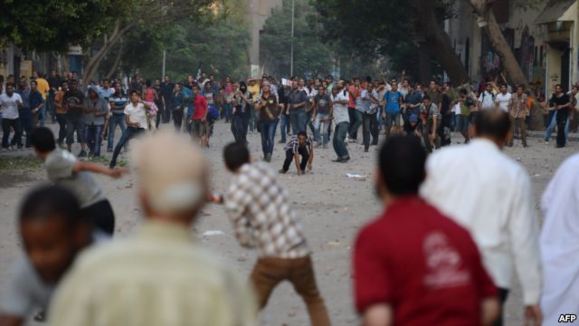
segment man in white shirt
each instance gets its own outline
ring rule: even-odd
[[[448,148],[431,155],[427,163],[427,179],[421,190],[422,195],[444,213],[469,230],[473,236],[483,256],[484,264],[499,289],[500,297],[504,305],[511,285],[513,267],[522,286],[523,300],[526,307],[525,317],[536,321],[538,326],[541,321],[541,312],[538,304],[541,287],[541,279],[538,249],[538,234],[539,224],[533,210],[530,178],[522,166],[501,152],[510,129],[510,122],[508,114],[502,111],[488,110],[481,112],[475,123],[475,133],[477,137],[467,145]]]
[[[500,92],[496,97],[495,101],[496,101],[497,108],[498,108],[505,112],[509,112],[509,107],[511,102],[512,96],[512,94],[508,92],[507,87],[507,86],[503,84],[500,88]]]
[[[349,100],[349,94],[344,88],[344,81],[340,80],[336,86],[332,90],[332,94],[331,98],[333,105],[333,111],[335,127],[333,142],[334,149],[337,155],[337,159],[333,162],[344,163],[350,160],[349,153],[345,143],[350,124],[348,104]]]
[[[131,139],[148,130],[148,121],[147,117],[149,108],[146,104],[141,101],[140,94],[137,90],[132,90],[130,93],[130,102],[126,106],[124,112],[127,128],[120,139],[115,148],[113,154],[109,167],[114,168],[117,162],[117,158],[121,150]]]
[[[561,313],[569,311],[579,312],[579,265],[575,263],[579,258],[579,202],[576,198],[579,198],[579,154],[576,154],[563,163],[547,187],[541,201],[541,205],[545,218],[540,237],[541,260],[543,267],[544,285],[541,300],[541,308],[545,316],[545,325],[553,325],[558,324]]]
[[[492,85],[489,83],[486,84],[486,89],[481,93],[478,100],[480,108],[484,110],[488,110],[496,108],[495,99],[495,95],[492,91]]]
[[[20,148],[22,147],[21,133],[22,133],[19,115],[19,109],[23,107],[23,102],[21,96],[14,92],[14,85],[11,83],[6,83],[6,91],[0,95],[0,109],[2,120],[2,128],[3,132],[2,143],[2,149],[7,150],[16,145]],[[11,129],[14,129],[14,135],[11,142],[9,138]]]

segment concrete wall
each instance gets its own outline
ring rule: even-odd
[[[249,53],[251,73],[252,75],[256,75],[260,73],[261,62],[259,57],[260,49],[260,32],[268,17],[271,16],[272,10],[277,7],[282,5],[282,0],[247,0],[247,16],[250,30],[251,42]]]

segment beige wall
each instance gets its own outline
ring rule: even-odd
[[[272,9],[282,5],[282,0],[247,0],[247,12],[249,25],[250,29],[251,43],[249,51],[249,55],[252,74],[259,72],[261,62],[259,56],[260,42],[259,44],[260,32],[267,19],[271,14]]]

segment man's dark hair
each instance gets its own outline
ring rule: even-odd
[[[307,133],[304,131],[300,131],[301,132],[298,132],[297,136],[300,137],[298,136],[303,136],[307,138]]]
[[[508,113],[503,111],[495,110],[484,110],[479,113],[477,118],[474,124],[475,132],[478,137],[484,136],[492,138],[498,140],[504,140],[508,134],[511,128],[511,121]]]
[[[250,162],[250,154],[248,149],[246,145],[239,142],[234,142],[236,143],[231,143],[227,145],[224,149],[224,158],[226,167],[231,171],[236,171],[242,166]]]
[[[423,101],[426,100],[431,101],[431,100],[430,96],[426,95],[423,97]]]
[[[140,96],[140,92],[137,90],[134,89],[130,91],[129,95],[132,96],[134,94],[136,94]]]
[[[21,223],[25,221],[45,219],[61,218],[65,219],[67,226],[73,226],[85,221],[82,214],[79,200],[71,191],[61,186],[55,185],[46,185],[31,190],[24,198],[20,206],[19,213],[19,219]]]
[[[43,153],[50,152],[56,149],[55,141],[53,132],[49,128],[45,127],[37,127],[32,130],[31,137],[31,145],[38,151]]]
[[[379,167],[384,184],[390,193],[397,196],[404,195],[414,195],[418,193],[420,185],[424,181],[426,173],[425,169],[426,153],[417,137],[409,136],[395,136],[388,139],[381,148],[378,159]]]

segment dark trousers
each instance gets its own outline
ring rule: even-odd
[[[59,113],[56,114],[56,119],[58,123],[59,127],[58,140],[58,144],[62,145],[66,139],[67,134],[65,114]]]
[[[85,137],[85,125],[82,119],[82,115],[70,115],[70,114],[66,116],[67,125],[66,130],[67,128],[67,144],[71,146],[74,142],[74,134],[76,130],[77,135],[77,139],[79,143],[84,144],[85,142],[84,135]]]
[[[89,125],[84,129],[86,130],[85,137],[89,149],[89,153],[97,157],[101,155],[102,136],[104,125]]]
[[[21,134],[22,134],[20,118],[14,119],[7,119],[3,118],[2,121],[2,131],[3,129],[2,146],[3,148],[7,148],[11,146],[17,145],[18,147],[22,147],[22,138]],[[10,133],[12,128],[14,131],[14,135],[11,141],[9,141]]]
[[[502,288],[498,288],[498,294],[500,302],[500,311],[499,315],[497,319],[493,324],[493,326],[502,326],[503,324],[503,312],[506,301],[508,296],[509,290],[507,289]]]
[[[564,147],[566,144],[566,125],[568,117],[568,113],[569,113],[567,109],[562,109],[564,110],[558,110],[557,113],[556,117],[557,127],[557,147]]]
[[[363,115],[360,111],[353,109],[348,109],[349,117],[350,121],[349,132],[350,139],[352,139],[356,140],[357,138],[357,134],[359,129],[362,124]]]
[[[346,146],[345,142],[348,132],[349,126],[349,122],[341,122],[336,125],[334,132],[333,142],[333,146],[339,160],[340,159],[349,158],[349,153]]]
[[[171,120],[171,114],[172,110],[170,108],[171,99],[170,97],[166,97],[164,98],[165,102],[165,109],[163,110],[162,119],[163,123],[169,123]]]
[[[236,112],[232,117],[231,130],[235,140],[235,142],[243,143],[247,143],[247,137],[249,122],[249,116],[247,112],[241,112],[243,113]]]
[[[310,156],[305,146],[303,147],[298,147],[298,154],[301,156],[300,169],[304,173]],[[294,154],[292,149],[290,149],[286,151],[286,157],[283,166],[283,171],[288,171],[292,162],[293,162],[294,158]]]
[[[378,145],[379,131],[377,118],[375,113],[371,114],[363,113],[362,128],[363,126],[363,141],[365,150],[368,150],[370,143],[370,138],[372,138],[371,145]]]
[[[297,135],[299,132],[306,131],[306,129],[308,121],[307,113],[302,109],[295,109],[297,110],[292,110],[289,115],[292,132],[293,135]]]
[[[109,201],[105,199],[82,209],[81,213],[90,220],[93,225],[99,230],[109,235],[113,235],[115,226],[115,217],[114,212],[111,205]]]
[[[285,114],[281,114],[280,117],[280,130],[281,138],[280,143],[286,143],[286,139],[287,135],[290,131],[290,129],[289,116]]]
[[[33,113],[28,110],[28,112],[22,112],[20,115],[21,132],[26,134],[26,139],[25,144],[26,148],[31,146],[31,137],[32,130],[34,127],[34,117]]]
[[[141,128],[128,127],[125,131],[121,137],[114,150],[111,162],[110,163],[110,167],[112,168],[116,166],[118,156],[123,147],[133,138],[137,136],[145,131],[145,129]]]
[[[182,108],[171,111],[173,112],[173,118],[174,126],[177,132],[180,132],[181,130],[184,112]]]
[[[277,119],[272,121],[260,121],[261,127],[261,134],[262,148],[264,156],[270,155],[273,153],[275,138],[275,133],[278,121]]]
[[[259,258],[255,265],[251,274],[250,279],[256,293],[259,307],[261,310],[265,307],[272,292],[277,285],[286,280],[290,282],[296,291],[302,298],[306,304],[310,320],[310,325],[315,326],[329,326],[331,323],[324,301],[317,287],[312,261],[310,256],[293,259],[286,259],[269,257],[265,258]]]

